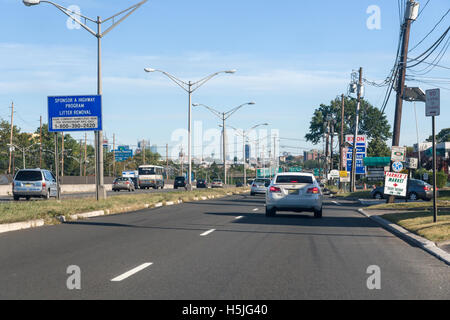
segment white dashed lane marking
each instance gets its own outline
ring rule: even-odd
[[[217,229],[213,229],[209,230],[199,235],[202,236],[206,236],[215,231]]]
[[[111,280],[113,282],[119,282],[127,278],[148,267],[154,263],[145,263],[123,274],[116,277]]]

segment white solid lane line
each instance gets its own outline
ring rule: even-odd
[[[201,236],[205,236],[215,231],[217,229],[213,229],[209,230],[199,235]]]
[[[331,201],[335,204],[341,206],[341,204],[336,201]]]
[[[236,220],[244,218],[242,217],[244,216],[239,216],[234,219]]]
[[[118,282],[123,280],[127,278],[148,267],[154,263],[145,263],[141,265],[111,280],[113,282]]]
[[[258,208],[254,208],[253,211],[258,211],[259,209]]]

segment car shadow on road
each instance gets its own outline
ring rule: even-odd
[[[268,217],[263,213],[250,213],[228,212],[204,212],[209,215],[235,216],[242,216],[242,218],[234,221],[231,223],[240,224],[278,225],[283,226],[327,227],[348,228],[379,228],[379,225],[371,220],[362,216],[361,217],[339,216],[326,216],[326,212],[324,210],[324,216],[320,219],[314,218],[313,213],[306,212],[302,213],[278,213],[273,217]]]

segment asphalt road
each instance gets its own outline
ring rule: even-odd
[[[8,233],[0,234],[0,299],[186,299],[190,300],[227,299],[235,300],[256,299],[450,299],[450,267],[418,248],[412,246],[383,229],[371,220],[360,215],[351,203],[326,200],[322,219],[315,219],[309,214],[282,213],[272,218],[265,217],[263,197],[235,196],[216,200],[204,201],[98,218]],[[66,283],[68,278],[67,267],[77,265],[81,271],[81,290],[68,290]],[[369,290],[367,286],[367,267],[377,265],[381,273],[380,289]]]

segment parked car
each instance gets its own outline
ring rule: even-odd
[[[275,176],[268,188],[266,195],[266,216],[274,216],[277,211],[289,211],[300,212],[305,211],[314,212],[314,218],[322,218],[322,207],[323,195],[319,184],[312,173],[298,173],[280,173]]]
[[[130,192],[135,191],[135,186],[131,178],[127,177],[118,177],[120,178],[116,178],[113,182],[112,190],[116,192],[118,192],[122,190],[126,190]]]
[[[251,187],[250,195],[261,194],[265,194],[268,186],[269,186],[271,180],[267,178],[257,178],[252,182]]]
[[[237,187],[243,187],[243,183],[241,181],[237,181],[235,185]]]
[[[16,174],[13,180],[12,187],[13,199],[17,201],[22,197],[26,198],[28,200],[33,197],[37,198],[41,198],[48,199],[51,197],[57,197],[57,185],[55,176],[50,171],[42,169],[20,169]]]
[[[406,197],[410,200],[417,200],[421,199],[427,201],[432,200],[433,196],[433,186],[421,180],[415,179],[409,179],[407,186],[407,193]],[[377,199],[386,199],[390,196],[384,194],[384,186],[380,186],[373,189],[371,193],[372,198]],[[405,197],[396,196],[396,198],[401,198],[405,199]]]
[[[223,188],[223,184],[222,180],[218,179],[214,179],[211,184],[211,188]]]
[[[203,179],[199,179],[198,181],[197,179],[196,187],[199,188],[208,188],[208,186],[207,182]]]
[[[179,187],[184,188],[186,187],[186,178],[183,176],[179,176],[175,178],[174,183],[174,189],[178,189]]]

